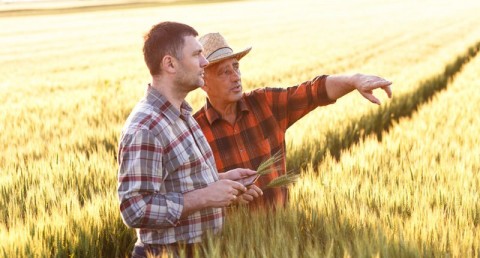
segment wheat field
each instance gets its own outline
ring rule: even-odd
[[[209,257],[480,257],[480,125],[479,60],[480,40],[480,1],[382,1],[374,0],[324,1],[277,1],[259,0],[255,1],[199,1],[195,2],[134,4],[120,8],[106,6],[87,9],[62,9],[23,13],[0,10],[0,150],[0,257],[127,257],[136,239],[134,232],[121,222],[116,194],[117,178],[116,149],[121,128],[133,106],[141,97],[150,78],[141,53],[143,35],[152,25],[165,20],[181,21],[195,27],[199,33],[221,32],[236,50],[251,46],[253,51],[241,61],[244,88],[285,87],[297,84],[321,74],[363,73],[379,75],[393,82],[393,99],[387,99],[383,92],[378,92],[382,106],[373,105],[354,92],[340,99],[333,105],[316,109],[287,131],[287,167],[301,174],[299,182],[291,187],[289,207],[275,213],[250,212],[240,207],[229,209],[226,226],[220,235],[210,236],[202,246]],[[186,97],[195,110],[203,106],[205,95],[199,89]]]

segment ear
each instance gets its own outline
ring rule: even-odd
[[[177,64],[176,63],[176,59],[169,55],[165,55],[162,60],[161,64],[160,64],[163,71],[165,71],[169,73],[174,73],[176,72],[176,68]]]

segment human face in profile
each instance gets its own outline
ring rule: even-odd
[[[208,64],[208,60],[204,57],[202,45],[200,43],[195,37],[191,36],[185,36],[184,39],[184,46],[182,50],[181,57],[177,58],[178,63],[178,67],[175,81],[178,87],[182,88],[187,92],[189,92],[203,86],[205,82],[204,79],[204,69]]]

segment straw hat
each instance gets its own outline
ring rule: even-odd
[[[235,53],[220,33],[209,33],[204,35],[199,38],[200,43],[203,45],[205,58],[209,61],[209,65],[219,62],[228,58],[234,57],[239,60],[249,53],[252,47],[246,48],[245,50]]]

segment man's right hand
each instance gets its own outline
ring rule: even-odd
[[[237,199],[237,195],[247,191],[247,188],[242,184],[238,182],[226,179],[222,179],[209,185],[203,189],[203,194],[202,198],[204,198],[207,203],[207,207],[216,207],[214,208],[224,207],[229,205]]]
[[[236,200],[239,193],[246,192],[247,188],[242,184],[238,182],[227,179],[221,179],[204,188],[185,193],[183,194],[184,200],[184,205],[181,217],[183,218],[196,211],[207,208],[218,208],[225,207],[231,204]]]

